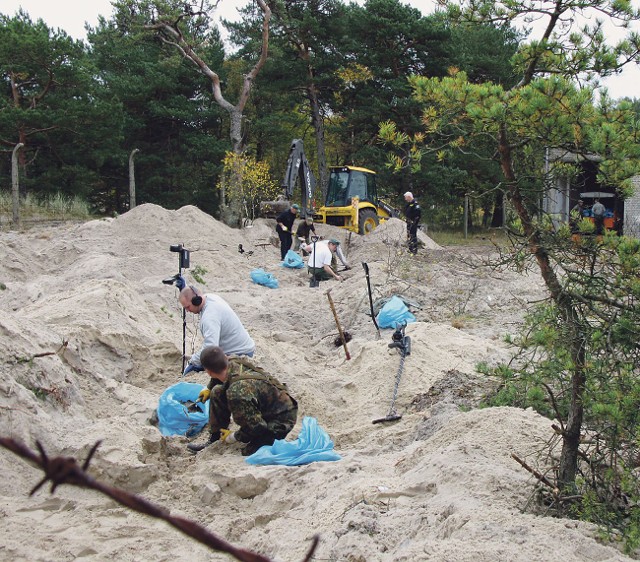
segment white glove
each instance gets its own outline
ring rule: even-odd
[[[282,225],[282,231],[286,231],[284,232],[288,231],[288,229],[285,225]]]

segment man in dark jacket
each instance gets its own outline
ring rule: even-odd
[[[210,434],[208,442],[201,444],[189,444],[188,448],[194,452],[198,452],[213,442],[221,440],[228,444],[238,441],[246,444],[241,451],[244,456],[251,455],[264,445],[272,445],[276,439],[284,439],[296,423],[298,406],[284,385],[244,357],[236,357],[228,358],[220,347],[210,345],[201,354],[200,359],[203,366],[211,378],[208,388],[202,390],[198,399],[203,402],[210,398],[209,416]],[[233,433],[228,430],[231,417],[240,428]]]
[[[289,209],[279,214],[276,219],[277,223],[276,230],[280,239],[281,260],[284,260],[287,252],[292,247],[292,232],[295,219],[300,209],[299,205],[293,204]]]
[[[296,251],[300,248],[301,244],[309,244],[311,240],[311,232],[316,235],[315,227],[311,216],[306,216],[304,220],[300,222],[296,230],[296,239],[294,242],[294,251]],[[307,251],[306,253],[305,250],[301,250],[305,253],[302,255],[307,255]]]
[[[409,252],[413,254],[417,254],[418,244],[417,233],[421,217],[421,209],[411,192],[406,192],[404,196],[406,203],[404,210],[407,226],[407,235]]]

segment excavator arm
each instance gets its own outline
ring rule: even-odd
[[[303,143],[302,139],[294,139],[291,145],[283,182],[282,186],[287,200],[292,198],[297,179],[302,189],[301,206],[304,215],[312,215],[314,210],[312,205],[314,192],[316,185],[316,181],[304,152]]]

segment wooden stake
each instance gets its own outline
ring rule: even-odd
[[[349,352],[347,348],[347,343],[336,312],[333,300],[330,294],[331,289],[328,289],[325,294],[327,295],[329,302],[339,333],[343,346],[345,353],[346,359],[349,360],[351,359]]]

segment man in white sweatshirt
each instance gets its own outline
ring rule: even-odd
[[[255,352],[255,343],[236,314],[225,300],[217,294],[200,294],[194,286],[188,286],[181,290],[179,297],[180,304],[186,311],[200,315],[200,328],[204,341],[201,349],[190,358],[183,375],[193,371],[200,371],[204,370],[200,362],[200,354],[205,347],[212,346],[220,346],[227,356],[245,356],[252,357]]]

